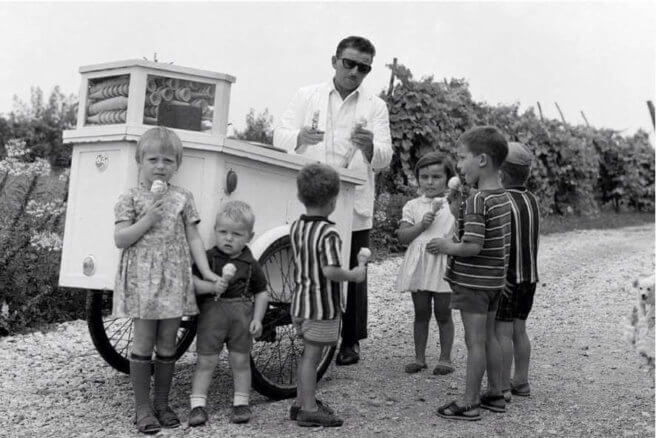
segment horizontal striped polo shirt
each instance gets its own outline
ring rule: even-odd
[[[473,290],[500,290],[504,287],[510,251],[511,204],[508,196],[504,188],[494,190],[482,190],[472,193],[465,201],[459,213],[457,236],[460,241],[480,244],[482,248],[479,254],[469,257],[450,256],[445,278],[450,284]]]
[[[345,310],[345,302],[341,295],[342,283],[329,281],[322,272],[322,266],[341,266],[341,254],[342,242],[334,223],[321,216],[309,216],[303,215],[290,226],[290,235],[293,251],[295,267],[294,276],[295,288],[292,299],[291,306],[292,316],[307,319],[320,320],[333,319]]]
[[[517,284],[524,282],[534,283],[538,282],[537,260],[539,237],[539,213],[538,202],[534,194],[530,192],[524,187],[513,187],[507,189],[511,204],[512,216],[510,258],[507,276],[509,282]]]

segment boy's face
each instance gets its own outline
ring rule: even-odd
[[[477,183],[480,176],[481,162],[481,156],[482,154],[474,155],[466,144],[460,143],[457,149],[457,154],[458,158],[457,167],[464,176],[467,184],[473,186]]]
[[[221,251],[230,256],[236,256],[243,250],[247,243],[251,240],[253,233],[247,224],[222,216],[219,216],[215,225],[215,237],[216,245]]]

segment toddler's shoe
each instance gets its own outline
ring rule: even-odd
[[[298,414],[302,407],[291,404],[293,405],[290,408],[289,417],[290,415],[290,420],[295,421],[297,420]],[[331,414],[334,414],[334,410],[320,400],[316,398],[316,403],[319,409],[322,409],[327,412]]]
[[[511,393],[518,396],[523,397],[529,397],[530,395],[530,387],[529,383],[525,383],[517,385],[515,385],[511,383]]]
[[[322,409],[313,412],[301,410],[298,411],[297,420],[297,425],[305,427],[316,427],[320,426],[325,427],[339,427],[343,425],[343,420],[339,418],[333,413],[329,413]]]
[[[249,422],[251,418],[252,413],[251,409],[249,405],[238,405],[232,407],[231,422],[236,424],[245,423]]]
[[[502,392],[506,403],[510,403],[512,400],[512,396],[511,389],[503,389]]]
[[[197,406],[192,409],[189,415],[189,425],[192,427],[201,426],[205,424],[208,420],[208,416],[205,408],[201,406]]]
[[[491,395],[487,392],[480,395],[480,407],[489,411],[497,413],[506,413],[506,403],[504,394],[495,395]]]

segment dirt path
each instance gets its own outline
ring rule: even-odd
[[[442,420],[434,414],[436,407],[463,392],[465,349],[460,318],[456,314],[455,375],[437,378],[428,372],[411,375],[403,373],[403,365],[413,357],[411,298],[397,295],[391,288],[401,258],[395,257],[370,267],[370,338],[362,344],[362,363],[351,367],[332,367],[319,385],[320,397],[330,402],[345,418],[345,426],[335,430],[312,429],[312,436],[579,436],[654,436],[654,383],[640,366],[638,355],[622,340],[625,318],[634,302],[630,282],[637,274],[653,270],[654,226],[644,226],[613,230],[579,231],[542,237],[540,260],[541,280],[529,326],[533,347],[531,378],[533,397],[513,400],[506,415],[484,412],[482,421],[471,424]],[[93,349],[83,320],[58,325],[52,332],[0,338],[0,436],[77,436],[100,437],[133,436],[131,391],[128,377],[109,369]],[[236,426],[228,423],[231,383],[224,359],[211,388],[211,424],[202,428],[167,431],[161,436],[253,436],[262,437],[295,436],[304,431],[286,419],[289,401],[272,402],[254,393],[252,397],[255,416],[250,425]],[[188,413],[187,400],[195,356],[192,348],[180,361],[172,395],[173,405],[185,421]],[[437,359],[436,328],[433,321],[428,354],[429,370]]]

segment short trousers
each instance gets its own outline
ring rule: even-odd
[[[210,355],[220,353],[225,342],[229,351],[240,353],[249,353],[252,346],[252,337],[249,331],[249,327],[253,316],[254,306],[252,302],[241,298],[229,298],[220,300],[207,299],[199,304],[200,312],[197,329],[197,353],[201,355]]]
[[[336,345],[339,338],[340,322],[340,318],[338,315],[336,318],[328,320],[316,320],[293,317],[292,320],[295,328],[299,337],[308,342],[323,345]]]
[[[536,283],[523,282],[518,284],[507,283],[500,298],[496,316],[497,321],[511,322],[515,319],[526,320],[532,308],[536,287]]]
[[[496,311],[501,290],[477,290],[463,287],[455,284],[451,284],[452,292],[450,304],[450,308],[472,313],[484,314],[490,312]]]

